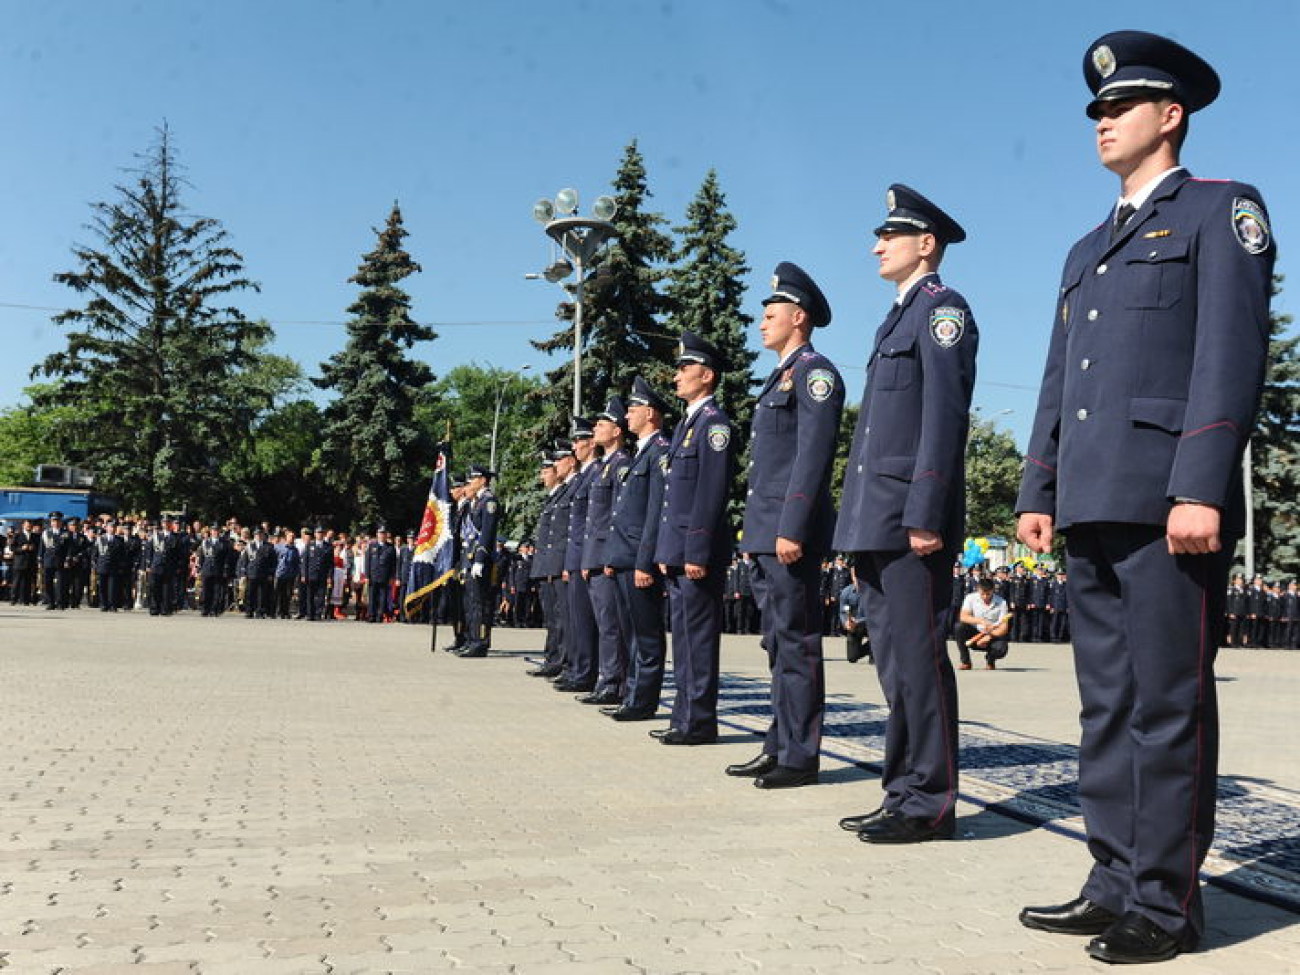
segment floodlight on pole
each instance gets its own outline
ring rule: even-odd
[[[543,225],[548,236],[559,245],[567,259],[556,260],[540,274],[550,283],[560,283],[576,272],[574,284],[564,286],[573,292],[574,324],[574,359],[573,416],[581,414],[581,368],[584,282],[598,260],[600,249],[617,234],[612,221],[618,209],[616,200],[609,196],[601,196],[594,202],[592,219],[576,216],[580,198],[576,189],[566,187],[556,194],[554,201],[543,199],[533,205],[533,218]]]

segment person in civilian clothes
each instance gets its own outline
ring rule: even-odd
[[[24,520],[20,529],[11,536],[10,546],[13,553],[11,585],[11,603],[17,605],[33,605],[36,600],[36,577],[38,564],[37,553],[40,542],[40,531],[30,520]]]
[[[569,614],[567,618],[565,672],[552,686],[558,691],[590,693],[595,688],[598,667],[597,652],[598,642],[596,622],[587,582],[581,572],[582,550],[585,537],[592,480],[600,473],[594,436],[594,425],[590,419],[578,417],[573,420],[572,441],[578,470],[571,488],[566,548],[563,563]]]
[[[862,404],[848,460],[834,549],[855,554],[855,564],[880,682],[889,707],[882,781],[886,794],[879,810],[843,819],[840,825],[870,843],[908,843],[950,838],[954,834],[957,791],[957,700],[955,676],[945,645],[950,626],[951,567],[964,541],[965,453],[979,333],[965,298],[939,280],[938,271],[946,247],[966,239],[964,230],[937,206],[907,186],[893,184],[887,195],[888,218],[876,229],[880,276],[896,286],[897,296],[874,341]]]
[[[498,502],[489,485],[495,473],[482,465],[469,468],[466,489],[470,499],[461,528],[463,547],[461,557],[464,571],[465,643],[458,656],[474,658],[487,656],[490,647],[491,631],[494,609],[492,594],[498,519]]]
[[[622,703],[606,711],[613,720],[622,722],[652,719],[658,710],[666,656],[666,640],[662,609],[665,596],[662,576],[654,558],[658,535],[664,483],[663,460],[670,444],[661,432],[668,403],[639,375],[634,380],[626,412],[628,429],[636,440],[635,451],[616,496],[605,553],[606,571],[615,582],[619,608],[628,637],[631,662]]]
[[[610,537],[610,521],[618,488],[631,458],[624,444],[626,432],[626,407],[618,395],[610,397],[604,411],[595,416],[594,441],[602,455],[591,483],[581,565],[591,602],[597,630],[597,681],[593,691],[578,698],[581,704],[615,706],[622,702],[628,667],[628,645],[624,619],[619,614],[617,588],[612,572],[606,575],[605,549]]]
[[[754,413],[742,546],[753,558],[752,586],[759,609],[771,676],[772,718],[759,756],[747,762],[726,767],[727,775],[753,778],[756,787],[766,789],[792,788],[817,783],[825,696],[821,560],[828,552],[835,514],[830,492],[831,471],[844,397],[844,384],[835,366],[811,345],[812,330],[831,323],[831,307],[815,281],[795,263],[783,262],[777,265],[759,329],[764,347],[774,352],[779,363],[759,392]],[[831,599],[832,613],[838,617],[838,589]]]
[[[1056,532],[1065,533],[1072,634],[1081,707],[1079,794],[1093,866],[1077,897],[1065,904],[1024,908],[1019,918],[1028,927],[1063,933],[1096,935],[1086,946],[1091,957],[1111,963],[1155,963],[1196,947],[1206,927],[1198,873],[1214,833],[1218,734],[1214,669],[1230,555],[1246,521],[1240,464],[1258,409],[1268,356],[1274,241],[1258,190],[1239,182],[1195,180],[1178,164],[1189,114],[1212,103],[1221,85],[1212,67],[1188,49],[1155,34],[1122,30],[1091,43],[1083,59],[1100,161],[1120,179],[1120,200],[1101,225],[1077,242],[1067,258],[1018,501],[1018,537],[1035,552],[1048,553]]]
[[[729,419],[712,397],[727,365],[720,352],[709,341],[685,329],[679,343],[674,383],[677,396],[685,402],[685,412],[667,451],[663,502],[655,559],[667,581],[673,638],[673,662],[676,690],[670,728],[656,736],[665,745],[698,745],[716,741],[723,587],[732,546],[727,514],[727,497],[735,471],[735,444]]]

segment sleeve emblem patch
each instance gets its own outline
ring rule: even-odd
[[[1232,223],[1234,232],[1241,246],[1249,253],[1254,255],[1264,252],[1270,246],[1271,236],[1266,216],[1262,206],[1255,201],[1244,197],[1238,197],[1233,200],[1232,211]]]
[[[955,346],[961,339],[964,333],[965,325],[965,313],[961,308],[950,306],[943,306],[935,309],[930,315],[930,333],[933,339],[940,347],[947,348]]]
[[[823,402],[834,392],[836,384],[835,375],[832,371],[824,368],[818,368],[809,371],[806,380],[808,394],[814,401]]]
[[[707,441],[711,449],[718,452],[725,450],[729,444],[731,432],[729,426],[725,424],[713,424],[708,427],[707,434]]]

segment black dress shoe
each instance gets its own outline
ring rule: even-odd
[[[556,691],[574,693],[572,692],[588,693],[594,690],[594,682],[577,682],[563,678],[560,678],[551,685]]]
[[[456,654],[460,659],[470,658],[480,658],[488,656],[488,648],[485,646],[477,646],[473,647],[468,647]]]
[[[690,733],[676,729],[672,729],[658,739],[662,745],[679,745],[690,746],[715,743],[718,739],[716,734],[709,735],[705,734]]]
[[[620,707],[609,712],[609,716],[612,720],[622,722],[653,720],[656,716],[657,708],[643,709]]]
[[[860,841],[877,844],[902,844],[951,839],[955,832],[955,822],[946,821],[934,826],[928,818],[908,817],[888,810],[875,821],[858,831],[858,837]]]
[[[653,738],[657,739],[661,739],[671,733],[673,733],[677,730],[669,726],[669,728],[655,729],[649,731],[648,735]]]
[[[1164,961],[1193,946],[1166,931],[1150,919],[1134,911],[1128,911],[1088,944],[1087,949],[1089,955],[1096,959],[1114,964],[1138,964]]]
[[[1097,935],[1107,930],[1119,918],[1113,912],[1081,896],[1070,902],[1055,906],[1026,907],[1020,912],[1019,919],[1023,926],[1052,933],[1081,935]]]
[[[761,752],[757,757],[746,763],[729,765],[724,769],[727,775],[739,777],[757,777],[775,770],[778,766],[777,757]]]
[[[817,769],[802,770],[778,765],[775,769],[757,777],[754,782],[755,787],[762,789],[772,789],[793,788],[816,784],[819,777]]]
[[[576,698],[580,703],[590,705],[613,705],[618,704],[621,700],[621,695],[614,691],[609,690],[601,692],[595,692]]]
[[[857,833],[886,814],[886,810],[883,805],[872,812],[855,816],[844,817],[839,822],[839,827],[847,831]]]
[[[527,676],[546,678],[557,677],[561,674],[563,669],[561,666],[551,664],[541,666],[533,670],[527,672]]]

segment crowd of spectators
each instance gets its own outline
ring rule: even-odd
[[[52,611],[85,608],[166,615],[189,609],[211,617],[236,612],[252,618],[389,622],[453,622],[459,606],[454,579],[410,616],[403,610],[415,540],[412,534],[391,535],[382,527],[354,533],[321,526],[275,527],[265,523],[246,527],[233,517],[215,525],[166,517],[157,521],[106,516],[84,521],[58,516],[0,528],[0,599],[15,604],[40,604]],[[969,663],[967,644],[974,638],[963,626],[963,607],[986,579],[992,595],[1005,605],[1006,642],[1069,643],[1070,633],[1065,571],[1019,565],[994,569],[954,565],[951,601],[953,632],[964,669]],[[1223,645],[1300,650],[1300,586],[1295,582],[1237,575],[1233,577],[1227,595]],[[532,628],[543,624],[535,578],[529,578],[534,548],[527,540],[517,545],[498,544],[494,583],[495,625]],[[858,615],[855,582],[849,560],[837,555],[822,565],[823,634],[847,637],[849,659],[870,658],[869,640]],[[724,631],[734,634],[760,633],[759,614],[751,586],[749,555],[738,555],[728,568],[724,599]]]

